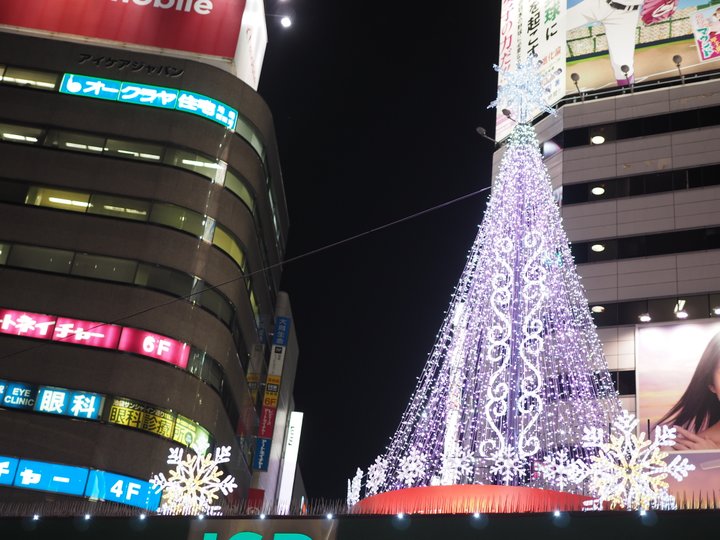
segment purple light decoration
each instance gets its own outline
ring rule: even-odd
[[[549,487],[535,468],[548,453],[565,449],[572,458],[586,456],[581,446],[585,427],[605,428],[619,415],[620,405],[573,260],[535,133],[530,123],[519,123],[510,135],[484,218],[433,348],[399,426],[382,456],[375,462],[373,489],[366,485],[366,495],[412,486],[472,483]],[[520,88],[505,88],[496,105],[504,106],[501,97],[510,95],[510,103],[520,103],[522,111],[537,110],[538,89],[526,93],[529,78],[524,74]],[[531,106],[522,103],[522,95],[536,97]],[[530,60],[518,69],[537,69]],[[522,113],[522,121],[530,122],[529,113]]]

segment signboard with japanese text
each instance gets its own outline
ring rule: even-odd
[[[12,485],[16,472],[19,460],[11,457],[0,456],[0,485]]]
[[[678,54],[681,58],[681,72],[685,75],[720,69],[720,5],[704,0],[627,0],[620,2],[592,0],[502,0],[500,35],[499,66],[510,71],[530,53],[536,54],[543,64],[541,73],[548,93],[548,104],[552,105],[568,94],[599,91],[666,78],[679,76],[678,67],[673,59]],[[498,111],[495,138],[499,141],[508,135],[514,123]]]
[[[210,446],[211,442],[211,438],[208,431],[195,422],[179,414],[176,419],[175,428],[173,434],[173,440],[193,449],[200,454],[205,454]]]
[[[33,338],[38,339],[51,339],[53,334],[53,327],[56,321],[56,317],[47,315],[7,309],[0,309],[0,334],[6,334]]]
[[[85,468],[68,466],[28,460],[20,460],[17,469],[14,485],[21,488],[54,492],[72,495],[79,495],[83,494],[89,471]]]
[[[253,469],[260,471],[267,471],[268,469],[270,453],[271,439],[269,438],[258,437],[256,440],[256,445],[252,463]]]
[[[246,0],[3,0],[0,4],[0,25],[25,28],[74,36],[80,36],[136,45],[228,58],[235,57]]]
[[[90,98],[121,102],[180,111],[196,115],[220,124],[233,131],[237,123],[238,115],[237,110],[219,101],[201,94],[183,90],[88,76],[66,73],[63,77],[59,89],[60,93]]]
[[[38,390],[34,410],[41,412],[78,418],[93,420],[97,420],[102,412],[104,400],[104,397],[98,394],[88,392],[76,391],[53,387],[41,386]]]
[[[156,434],[162,437],[172,439],[175,426],[175,415],[169,411],[144,404],[129,399],[115,398],[111,404],[108,418],[108,422],[141,430]]]
[[[58,317],[56,322],[52,340],[103,348],[112,349],[116,348],[118,344],[122,327],[115,325]]]

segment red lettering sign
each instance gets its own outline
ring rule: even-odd
[[[186,344],[168,337],[137,329],[124,327],[122,331],[119,343],[117,348],[123,351],[157,359],[177,366],[186,369],[190,351],[190,346]]]
[[[122,327],[95,322],[65,318],[58,318],[56,322],[52,339],[55,341],[111,349],[117,348]]]
[[[263,406],[261,410],[260,421],[259,426],[258,437],[271,439],[273,435],[273,432],[276,415],[276,409],[264,406]]]
[[[0,5],[0,24],[122,42],[231,58],[235,55],[246,0],[1,0]]]

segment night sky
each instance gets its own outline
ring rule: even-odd
[[[279,13],[286,5],[294,10],[295,24],[287,31],[269,16],[269,39],[259,91],[273,110],[290,220],[287,260],[450,201],[490,185],[493,145],[474,131],[479,125],[494,133],[494,112],[485,108],[495,98],[500,0],[465,0],[432,3],[382,2],[373,4],[338,0],[268,0],[267,13]],[[434,342],[487,202],[488,191],[287,264],[283,270],[282,289],[290,295],[300,350],[295,390],[296,409],[305,413],[300,452],[300,466],[310,498],[345,498],[347,481],[359,466],[365,470],[383,450],[396,428]]]

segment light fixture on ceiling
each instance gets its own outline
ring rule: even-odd
[[[640,322],[646,323],[651,321],[652,319],[649,313],[644,313],[640,315],[639,314],[639,318]]]
[[[591,193],[596,196],[600,196],[604,194],[606,190],[603,186],[596,186],[591,189]]]
[[[594,244],[591,246],[591,250],[597,253],[599,253],[605,251],[606,247],[602,244]]]
[[[601,135],[593,135],[590,140],[592,144],[597,145],[603,144],[605,141],[605,137]]]
[[[674,312],[677,319],[684,319],[688,318],[689,314],[685,309],[686,300],[682,299],[678,299],[678,300],[674,308]]]
[[[712,309],[712,313],[716,316],[720,316],[720,306],[717,306]]]
[[[605,307],[601,305],[595,305],[597,306],[592,306],[591,311],[593,313],[602,313],[605,311]]]

